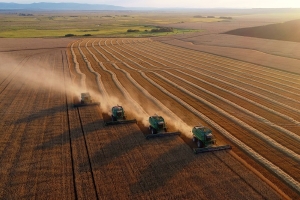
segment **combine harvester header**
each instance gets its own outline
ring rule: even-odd
[[[112,121],[108,122],[105,123],[106,126],[109,125],[126,124],[129,123],[137,123],[137,120],[135,119],[130,120],[126,120],[126,117],[125,112],[122,106],[117,105],[117,106],[112,107],[111,112],[112,112],[111,119],[112,117]]]
[[[152,134],[150,134],[146,136],[146,139],[152,138],[159,137],[169,136],[180,135],[180,132],[167,132],[167,128],[163,117],[156,115],[149,117],[149,129],[151,133]]]
[[[196,126],[192,129],[193,137],[193,142],[196,142],[197,146],[197,148],[194,148],[194,150],[195,154],[200,153],[216,151],[231,149],[231,146],[229,145],[220,146],[216,146],[216,140],[213,135],[211,130],[208,128],[201,125],[200,126]]]
[[[79,104],[74,104],[74,107],[91,106],[95,106],[93,105],[100,106],[100,102],[94,102],[89,93],[88,92],[86,93],[81,93],[81,99]]]

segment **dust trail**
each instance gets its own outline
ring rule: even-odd
[[[88,51],[93,57],[98,64],[101,69],[111,74],[112,79],[119,89],[125,98],[123,99],[119,99],[114,96],[108,96],[104,88],[100,88],[103,84],[100,79],[101,75],[94,71],[94,70],[81,49],[81,42],[78,48],[90,72],[94,73],[97,77],[98,86],[100,93],[96,91],[91,91],[91,93],[96,99],[96,100],[101,102],[101,107],[103,112],[111,113],[110,112],[111,107],[118,104],[123,106],[126,112],[133,116],[145,126],[149,126],[148,120],[149,116],[155,114],[162,115],[169,124],[176,129],[186,133],[190,132],[191,128],[186,124],[178,117],[171,111],[154,97],[151,95],[142,87],[134,81],[128,72],[121,70],[117,65],[113,63],[112,65],[116,70],[120,70],[124,72],[127,76],[139,90],[143,93],[152,101],[157,105],[157,109],[148,107],[146,104],[141,105],[134,100],[128,92],[122,85],[114,72],[107,69],[98,59],[92,52],[88,47],[86,42],[85,47]],[[110,54],[116,59],[122,61],[110,52],[104,49],[99,45],[103,50]],[[94,47],[95,40],[91,45],[99,54],[104,55]],[[111,61],[108,58],[103,56],[107,61]]]
[[[174,113],[167,107],[160,102],[160,101],[150,94],[150,93],[134,80],[128,72],[120,68],[115,64],[112,65],[118,70],[123,71],[123,73],[125,73],[127,77],[137,88],[142,93],[158,107],[154,108],[147,106],[147,104],[144,104],[143,107],[147,112],[151,114],[151,115],[156,114],[163,116],[166,122],[172,126],[177,130],[181,132],[187,136],[187,137],[192,138],[192,132],[191,134],[192,127],[183,122],[181,118],[179,117]],[[115,55],[110,52],[109,52],[101,47],[102,49],[124,64],[128,67],[131,68],[128,64],[124,62],[119,58]],[[108,46],[106,45],[106,41],[105,40],[105,45],[110,49],[124,57],[125,56],[121,54],[112,49]],[[126,59],[130,60],[142,68],[144,68],[142,66],[129,58]],[[148,126],[149,124],[147,120],[143,120],[145,126]],[[143,116],[143,118],[147,119],[150,115],[148,114],[147,116]]]
[[[116,75],[116,74],[111,71],[106,69],[106,68],[89,49],[87,45],[89,41],[85,44],[85,47],[97,62],[99,66],[100,67],[105,71],[110,73],[114,82],[122,93],[125,98],[124,99],[120,99],[115,96],[110,96],[108,95],[106,90],[103,85],[103,83],[101,80],[101,75],[93,69],[93,68],[83,52],[80,46],[82,42],[81,41],[78,47],[78,48],[82,57],[83,57],[86,64],[88,68],[91,73],[95,74],[97,80],[98,88],[99,91],[93,91],[89,90],[89,91],[93,97],[95,97],[96,101],[99,101],[100,103],[101,108],[104,113],[110,113],[111,108],[116,105],[121,105],[123,106],[125,110],[130,110],[126,112],[134,116],[134,113],[138,113],[141,115],[135,115],[137,119],[138,120],[144,122],[145,120],[144,116],[148,114],[144,111],[144,110],[129,94],[119,81]],[[94,49],[94,44],[92,44],[92,45]],[[131,112],[134,110],[136,112]],[[75,56],[75,54],[72,55]]]
[[[0,83],[6,79],[12,80],[16,83],[24,84],[27,87],[45,89],[49,89],[53,90],[57,92],[62,92],[64,88],[64,81],[67,81],[66,85],[66,89],[67,93],[75,96],[79,96],[82,91],[81,87],[77,87],[72,84],[71,80],[64,80],[63,73],[57,73],[56,67],[62,68],[61,57],[54,55],[44,55],[32,56],[23,62],[20,62],[21,60],[19,56],[5,55],[1,55],[0,72]],[[12,75],[13,69],[15,73]],[[14,69],[19,69],[17,71]]]
[[[5,61],[0,66],[0,78],[6,79],[12,68],[20,67],[20,71],[13,76],[14,81],[17,81],[29,87],[37,87],[41,89],[50,89],[58,92],[62,92],[64,87],[64,81],[66,81],[65,88],[67,93],[80,99],[80,95],[82,92],[86,92],[85,85],[85,75],[80,71],[76,57],[75,52],[72,51],[75,70],[77,74],[75,75],[80,77],[80,85],[76,86],[71,79],[64,80],[63,74],[57,73],[56,67],[62,67],[61,59],[52,59],[52,57],[48,55],[42,55],[37,57],[33,57],[19,66],[19,62],[14,56],[5,56]],[[104,90],[96,91],[89,91],[96,102],[99,101],[104,112],[110,113],[111,107],[115,105],[122,105],[127,113],[135,117],[139,121],[140,121],[146,126],[148,126],[148,119],[150,115],[157,114],[163,116],[168,124],[173,125],[179,130],[180,130],[187,125],[183,122],[176,116],[169,110],[164,108],[165,107],[159,104],[159,109],[150,108],[145,105],[142,106],[135,101],[121,84],[114,73],[106,69],[100,61],[99,66],[111,73],[114,81],[119,87],[125,98],[124,99],[120,99],[114,96],[108,96]],[[103,86],[102,81],[98,84]],[[188,132],[192,129],[189,129],[185,132]],[[1,56],[2,59],[4,60],[4,56]],[[98,80],[102,80],[100,76]]]

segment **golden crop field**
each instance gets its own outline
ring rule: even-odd
[[[150,38],[106,38],[102,37],[84,38],[72,38],[0,39],[0,115],[1,119],[0,124],[0,199],[183,199],[298,199],[300,192],[300,174],[299,167],[300,141],[299,128],[300,120],[299,101],[300,75],[296,66],[300,63],[297,58],[298,54],[285,50],[275,53],[271,52],[273,46],[284,46],[283,42],[275,42],[269,46],[259,47],[269,41],[264,39],[252,39],[253,43],[238,44],[232,39],[240,36],[218,36],[217,31],[210,34],[196,33]],[[232,149],[199,154],[194,154],[193,149],[197,146],[192,141],[192,128],[200,124],[209,127],[216,138],[218,146],[227,144],[231,145]],[[182,135],[148,139],[144,136],[150,134],[148,117],[155,114],[163,116],[170,131],[179,131]],[[126,112],[128,119],[137,119],[137,123],[105,126],[105,122],[110,121],[111,106],[122,105]],[[79,102],[81,92],[89,92],[95,102],[100,102],[100,106],[73,107]],[[297,49],[297,44],[287,43]],[[259,54],[259,59],[252,59]]]

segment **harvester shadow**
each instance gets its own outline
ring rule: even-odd
[[[97,120],[83,125],[70,130],[66,131],[61,134],[51,138],[50,140],[46,141],[39,145],[34,148],[37,150],[42,149],[53,148],[57,146],[59,146],[72,142],[72,141],[82,137],[84,137],[84,135],[87,135],[93,133],[97,130],[98,127],[95,127],[95,124],[98,124],[100,128],[104,126],[104,123],[102,119],[101,120]],[[83,131],[84,129],[84,133]]]
[[[143,149],[143,146],[149,143],[139,129],[137,128],[136,130],[130,131],[130,133],[123,136],[119,136],[117,139],[113,140],[108,143],[104,145],[99,147],[99,150],[94,152],[92,157],[90,159],[92,166],[93,170],[102,170],[102,167],[109,165],[110,163],[119,157],[130,152],[131,151],[136,148],[140,148]],[[81,163],[80,166],[81,172],[85,172],[89,170],[91,170],[90,169],[87,164],[88,163]],[[108,133],[112,133],[113,134],[114,133],[108,130]],[[134,142],[132,138],[137,138]]]
[[[176,156],[182,154],[183,148],[187,148],[186,144],[182,144],[170,149],[168,152],[163,154],[155,160],[145,169],[141,171],[138,181],[130,186],[130,190],[132,194],[141,194],[147,191],[154,191],[166,185],[169,180],[177,174],[186,166],[194,160],[195,156]],[[171,154],[171,159],[169,158]]]
[[[169,180],[173,177],[187,165],[193,161],[195,157],[194,156],[176,156],[181,154],[182,155],[182,151],[188,147],[185,143],[181,143],[181,144],[171,148],[167,151],[151,162],[149,164],[146,169],[141,167],[136,163],[132,164],[135,169],[139,171],[141,176],[137,177],[138,181],[130,186],[130,193],[135,194],[143,193],[146,191],[152,191],[166,185]],[[128,134],[112,141],[100,147],[98,151],[96,151],[90,159],[92,166],[92,171],[106,171],[105,167],[111,164],[113,164],[108,168],[113,171],[114,169],[110,167],[121,161],[117,160],[126,154],[130,154],[132,150],[136,149],[144,154],[144,158],[151,157],[151,151],[149,147],[152,143],[156,143],[155,139],[156,140],[166,140],[167,143],[172,141],[177,137],[157,138],[150,140],[146,140],[140,130],[136,130],[131,132]],[[86,172],[90,170],[89,163],[81,163],[79,167],[80,172]],[[136,141],[132,142],[132,137],[140,137]],[[147,148],[150,151],[146,151]],[[140,168],[141,170],[137,169]]]
[[[61,113],[66,113],[66,105],[62,105],[58,106],[46,109],[40,110],[39,110],[35,113],[31,114],[27,116],[17,120],[14,122],[15,124],[26,123],[34,121],[38,119],[42,118],[58,113],[63,112]]]

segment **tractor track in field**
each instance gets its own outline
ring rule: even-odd
[[[81,160],[87,160],[87,168],[89,168],[89,175],[85,175],[82,177],[76,175],[80,169],[78,166],[79,165],[78,161],[72,161],[73,168],[74,184],[77,199],[80,198],[87,197],[85,198],[99,199],[99,195],[97,189],[96,182],[91,159],[91,152],[89,151],[87,139],[87,134],[85,126],[83,122],[82,116],[86,111],[86,107],[79,107],[75,108],[71,108],[73,113],[68,112],[68,119],[70,125],[70,120],[69,116],[74,114],[75,111],[77,118],[78,116],[79,127],[76,127],[78,134],[83,137],[83,142],[81,142],[81,147],[83,146],[85,154],[80,156],[82,156]],[[84,91],[94,91],[99,89],[97,75],[90,70],[89,67],[90,64],[87,59],[84,55],[80,47],[80,43],[74,47],[73,43],[71,47],[73,57],[75,72],[81,77],[78,81],[82,87],[84,84]],[[81,183],[77,184],[76,182],[80,181],[84,177],[90,186],[89,190],[94,191],[90,193],[84,193],[82,187],[86,187]],[[72,100],[69,102],[71,107],[78,102],[73,96]],[[71,149],[73,149],[72,145],[72,137],[70,134],[70,141]],[[77,143],[74,143],[75,149],[78,151]],[[79,65],[79,63],[85,63],[85,66]],[[72,158],[76,157],[76,155],[73,155],[73,150],[72,151]],[[70,131],[73,127],[68,127]],[[91,194],[94,193],[95,197]],[[77,58],[76,55],[80,55]],[[76,167],[73,166],[76,165]]]
[[[104,44],[105,46],[109,46],[109,48],[113,48],[113,45],[107,45]],[[135,62],[133,60],[129,60],[132,62],[129,62],[130,64]],[[144,62],[140,62],[143,64],[144,64]],[[128,61],[128,58],[125,59]],[[114,58],[116,57],[110,56]],[[121,62],[120,59],[119,62]],[[135,64],[137,64],[136,62]],[[116,50],[116,49],[115,48],[115,50]],[[121,54],[120,53],[120,55],[121,55]],[[106,56],[107,56],[107,55],[106,54]],[[149,67],[149,66],[148,65],[148,67]],[[145,69],[145,68],[144,67],[144,69]]]
[[[80,112],[80,108],[76,108],[79,118],[81,128],[83,135],[84,144],[85,150],[87,153],[87,157],[89,166],[91,170],[90,173],[91,171],[91,176],[92,180],[93,188],[95,192],[96,198],[98,200],[99,198],[97,191],[96,183],[94,174],[93,167],[91,161],[91,152],[90,154],[89,150],[86,137],[86,133],[84,129],[82,120]]]
[[[78,199],[76,185],[75,177],[76,175],[74,168],[75,163],[73,153],[72,143],[71,136],[71,127],[70,122],[71,124],[69,111],[70,107],[70,102],[71,104],[75,101],[73,101],[73,96],[72,98],[68,98],[67,92],[65,90],[65,100],[67,115],[67,119],[69,143],[70,152],[71,156],[72,170],[72,176],[74,195],[75,199]],[[65,88],[67,88],[66,77],[70,77],[70,81],[72,79],[71,72],[69,68],[70,64],[68,61],[67,57],[68,57],[67,53],[65,51],[65,56],[62,51],[63,75],[64,73],[64,84]],[[69,71],[69,75],[67,74]]]

